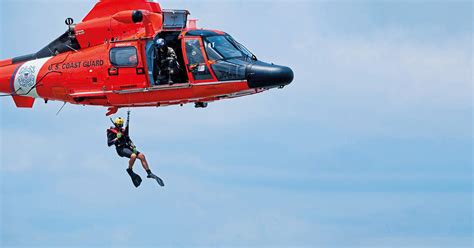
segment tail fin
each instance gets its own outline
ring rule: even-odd
[[[148,0],[100,0],[91,10],[82,21],[85,22],[97,18],[105,17],[114,15],[118,12],[126,10],[134,10],[138,9],[143,10],[141,9],[147,10],[151,12],[160,13],[162,12],[160,5],[156,2]]]
[[[12,96],[15,103],[18,108],[32,108],[35,100],[35,98],[23,96],[14,96],[16,95]]]

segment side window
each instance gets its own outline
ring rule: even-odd
[[[200,44],[198,39],[190,39],[186,40],[186,52],[188,57],[188,61],[190,65],[197,65],[195,64],[205,63],[205,61],[202,52],[200,48]]]
[[[110,58],[111,64],[117,67],[136,67],[138,64],[137,49],[134,47],[115,47],[110,50]]]
[[[196,38],[193,38],[185,40],[185,45],[187,58],[189,64],[187,65],[195,80],[209,80],[213,78],[207,65],[200,45],[200,40]]]

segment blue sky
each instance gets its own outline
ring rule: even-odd
[[[161,1],[163,8],[188,8],[201,26],[227,31],[253,51],[262,60],[290,66],[295,70],[295,82],[282,90],[274,90],[259,95],[212,103],[207,109],[197,110],[190,106],[132,110],[132,138],[148,158],[152,168],[165,179],[166,187],[162,188],[146,180],[139,189],[134,189],[125,171],[127,162],[106,146],[105,129],[110,125],[103,108],[67,105],[59,116],[54,115],[62,104],[37,101],[33,110],[18,110],[9,98],[0,98],[0,184],[1,190],[0,243],[2,247],[98,246],[187,247],[195,246],[308,247],[471,247],[473,234],[472,179],[472,129],[473,7],[470,1],[334,1]],[[6,58],[34,52],[65,31],[64,19],[68,16],[80,21],[93,5],[95,1],[20,1],[0,0],[0,58]]]

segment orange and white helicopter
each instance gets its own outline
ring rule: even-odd
[[[100,0],[80,23],[74,24],[72,19],[67,18],[68,31],[36,53],[0,61],[0,92],[12,97],[17,107],[31,109],[36,98],[43,98],[46,103],[50,100],[60,101],[74,104],[103,106],[108,107],[107,116],[116,113],[119,108],[130,107],[164,106],[179,104],[195,103],[195,107],[206,107],[208,102],[255,94],[273,88],[283,87],[293,81],[293,72],[290,68],[262,62],[247,49],[228,34],[219,30],[200,29],[196,28],[196,20],[188,20],[189,11],[185,10],[163,10],[158,2],[150,0]],[[164,40],[167,46],[174,50],[176,57],[176,69],[172,70],[173,85],[156,79],[160,72],[157,40]]]

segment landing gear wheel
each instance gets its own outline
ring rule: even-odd
[[[196,102],[195,104],[195,108],[206,108],[208,105],[208,103],[206,102]]]

